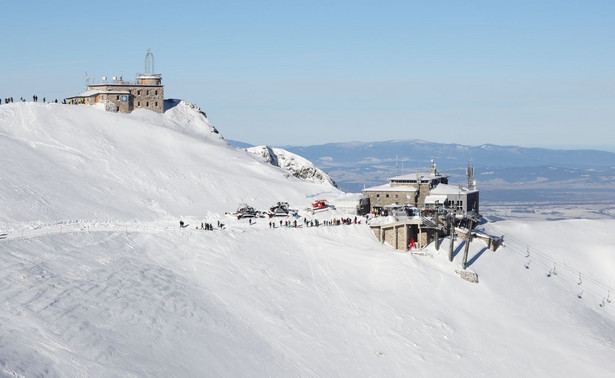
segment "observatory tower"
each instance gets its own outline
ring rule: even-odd
[[[86,75],[86,91],[79,95],[67,98],[68,102],[72,104],[87,104],[91,105],[99,103],[104,103],[106,108],[125,113],[129,113],[138,108],[143,108],[161,113],[164,112],[164,89],[161,82],[162,80],[161,75],[155,73],[154,62],[154,56],[148,48],[145,58],[145,69],[144,73],[137,74],[134,82],[124,81],[122,77],[114,77],[110,80],[103,76],[101,82],[92,82]]]
[[[137,77],[137,83],[141,85],[152,85],[161,86],[161,74],[155,74],[154,61],[154,57],[152,52],[148,49],[146,54],[145,61],[145,68],[144,73],[139,74]]]

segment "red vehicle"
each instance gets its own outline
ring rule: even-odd
[[[329,207],[328,201],[323,199],[318,199],[320,200],[317,200],[312,203],[312,207],[315,209],[324,209],[328,207]]]

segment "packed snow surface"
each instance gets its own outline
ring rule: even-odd
[[[615,297],[609,292],[615,266],[612,242],[613,219],[531,220],[518,219],[481,224],[480,232],[504,237],[504,246],[493,253],[477,238],[469,246],[469,270],[478,274],[479,284],[464,281],[458,276],[465,241],[454,239],[454,262],[448,262],[449,238],[444,238],[438,252],[432,244],[419,253],[403,253],[377,241],[365,220],[346,212],[353,198],[329,185],[302,181],[244,151],[229,147],[199,110],[183,102],[163,114],[137,110],[130,115],[108,113],[88,106],[20,103],[0,106],[0,376],[281,376],[351,377],[390,376],[566,376],[605,377],[615,372]],[[299,218],[272,218],[239,219],[231,214],[241,202],[263,209],[285,200],[299,211]],[[312,214],[304,209],[317,197],[342,205],[335,210]],[[309,227],[306,221],[327,221],[350,217],[351,225]],[[214,231],[200,230],[201,223],[212,223]],[[179,229],[180,218],[188,225]]]

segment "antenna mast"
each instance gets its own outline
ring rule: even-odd
[[[149,48],[147,52],[145,59],[145,74],[150,75],[152,75],[155,71],[154,63],[154,59],[153,52],[152,54]]]
[[[475,189],[474,172],[474,167],[472,167],[470,166],[470,162],[468,159],[468,166],[466,170],[467,178],[467,186],[469,190],[473,190]]]

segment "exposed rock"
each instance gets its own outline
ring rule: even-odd
[[[479,283],[478,276],[475,272],[464,270],[455,270],[456,273],[463,279],[469,282],[474,283]]]
[[[328,183],[335,187],[338,187],[330,176],[318,168],[310,161],[298,155],[279,148],[273,148],[266,146],[257,146],[255,147],[246,148],[247,151],[257,156],[266,162],[274,166],[280,167],[288,172],[293,176],[303,180],[322,183]]]

